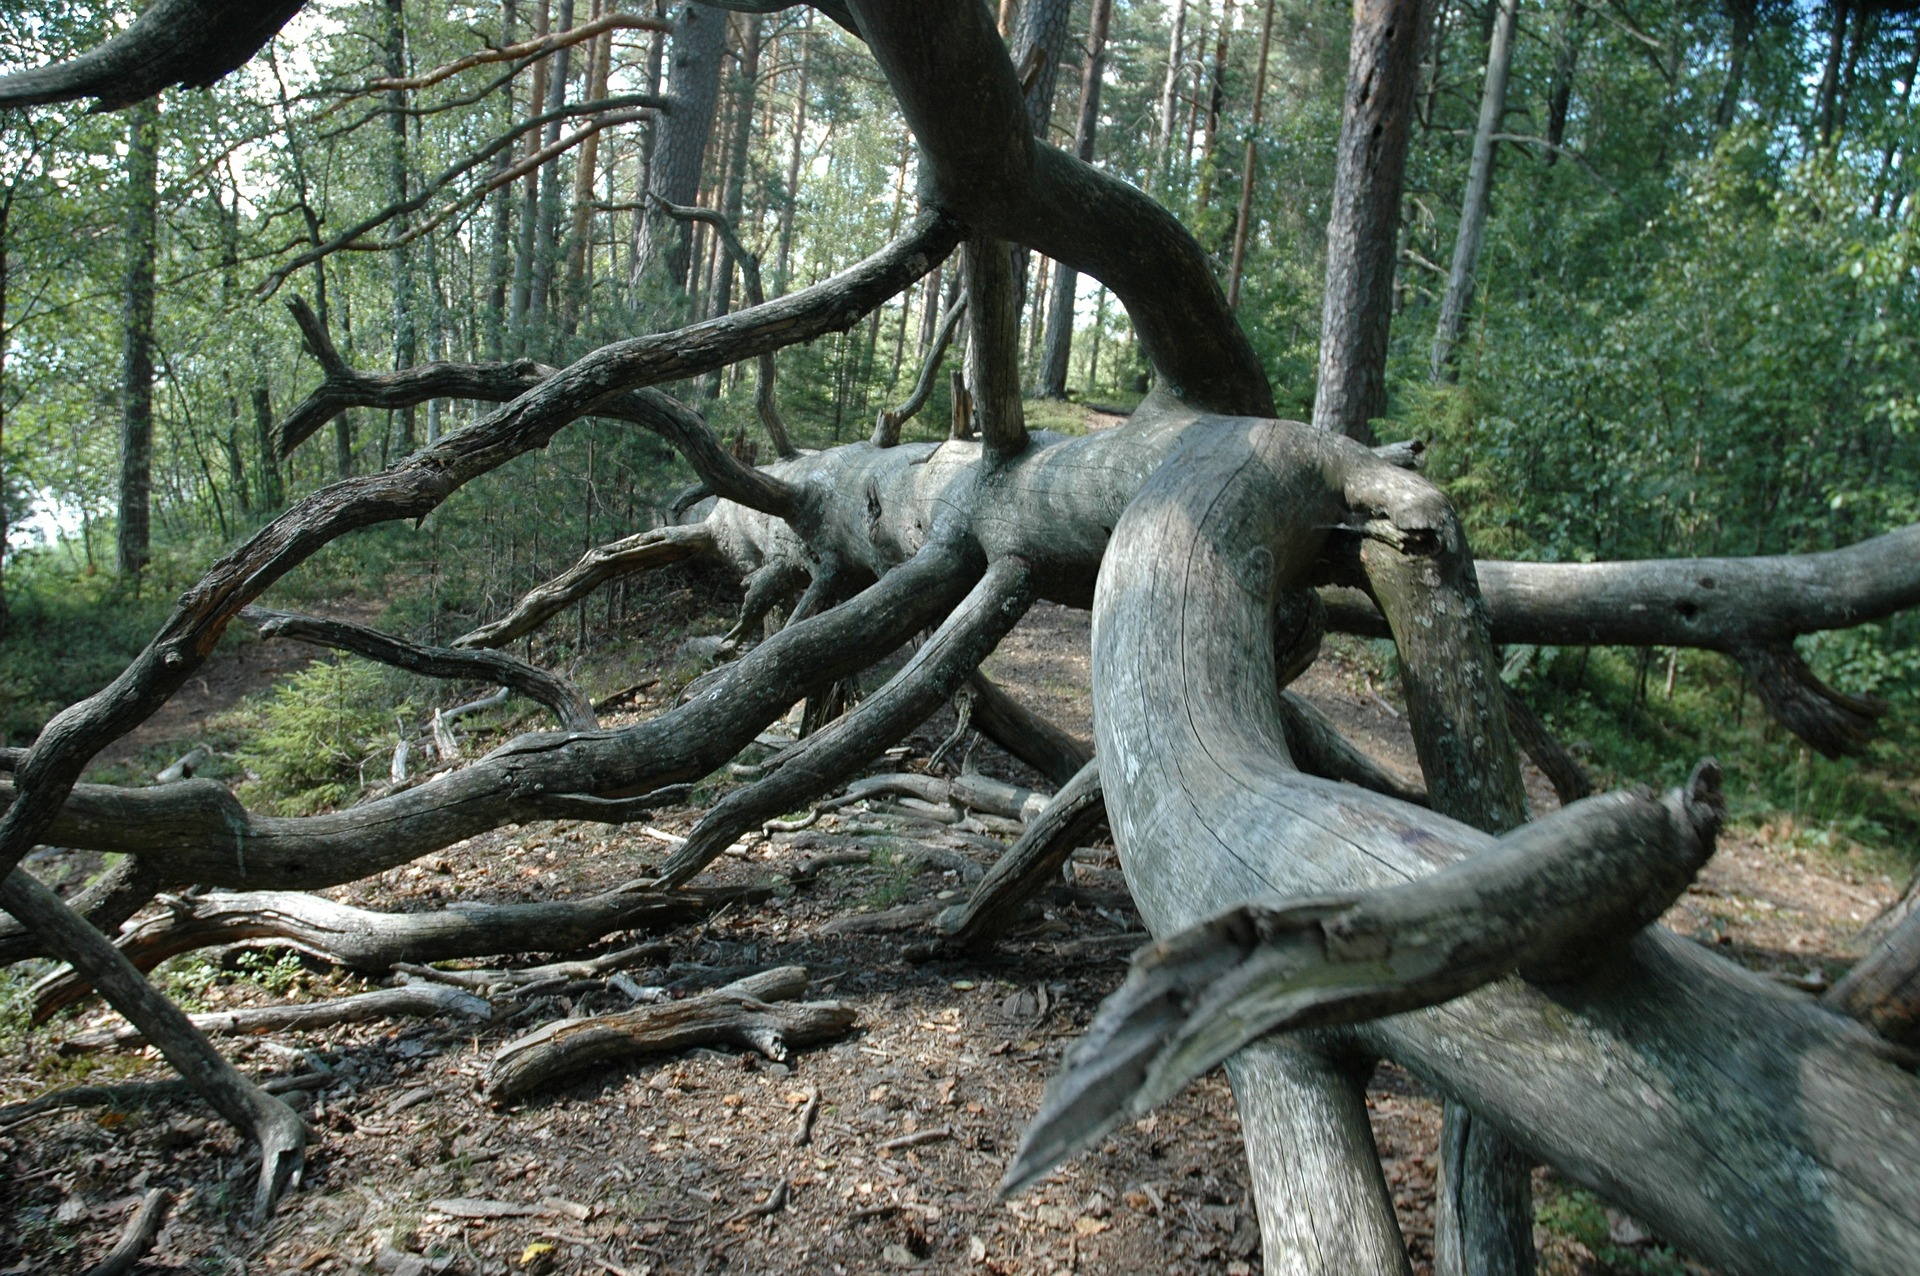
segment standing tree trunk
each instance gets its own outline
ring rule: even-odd
[[[1727,73],[1714,118],[1716,131],[1723,132],[1733,123],[1744,84],[1746,63],[1755,23],[1757,0],[1725,0],[1726,9],[1731,22]]]
[[[1370,421],[1382,415],[1386,406],[1385,365],[1390,331],[1397,237],[1413,102],[1419,78],[1423,0],[1354,0],[1348,76],[1328,234],[1327,272],[1313,425],[1370,444],[1373,440]]]
[[[1162,87],[1156,137],[1148,178],[1150,193],[1163,192],[1172,187],[1173,138],[1177,126],[1176,109],[1185,48],[1186,0],[1175,0],[1174,18],[1170,29],[1166,71]]]
[[[1583,0],[1571,0],[1563,19],[1555,53],[1555,60],[1549,100],[1546,139],[1548,146],[1544,163],[1550,168],[1557,163],[1564,143],[1571,104],[1572,86],[1577,66],[1581,38],[1588,10]]]
[[[536,235],[540,174],[537,170],[522,178],[521,206],[515,254],[509,327],[515,351],[526,352],[533,285],[534,261],[538,246]],[[550,70],[550,58],[543,57],[535,64],[527,107],[527,118],[532,119],[544,109]],[[534,11],[532,34],[537,38],[549,34],[550,0],[540,0]],[[538,129],[528,133],[526,143],[529,160],[541,150],[542,138]]]
[[[411,244],[402,242],[391,251],[393,288],[393,364],[396,372],[412,367],[417,359],[417,304]],[[388,157],[389,199],[399,205],[409,198],[407,91],[396,88],[386,94],[389,137]],[[388,78],[398,80],[407,75],[406,41],[403,7],[404,0],[385,0],[383,33],[385,68]],[[416,441],[416,409],[409,405],[397,410],[396,460],[413,452]],[[403,236],[410,219],[404,213],[392,223],[396,234]]]
[[[1220,119],[1225,107],[1226,93],[1225,85],[1230,33],[1235,0],[1224,0],[1217,31],[1209,79],[1201,148],[1199,186],[1195,199],[1195,212],[1204,212],[1211,199],[1213,180],[1213,163]]]
[[[1484,88],[1447,290],[1443,300],[1432,353],[1431,374],[1435,382],[1452,379],[1453,361],[1474,287],[1487,216],[1494,158],[1495,136],[1503,119],[1512,40],[1517,14],[1517,0],[1500,0],[1490,40]]]
[[[562,302],[563,330],[570,335],[576,330],[592,281],[594,183],[598,170],[599,132],[589,134],[579,146],[572,196],[571,221],[568,238],[566,284]],[[604,32],[589,43],[587,100],[596,101],[606,96],[611,66],[612,32]],[[601,0],[595,0],[591,16],[597,20],[604,11]]]
[[[1071,267],[1060,263],[1055,270],[1045,331],[1043,360],[1037,393],[1040,398],[1065,399],[1071,349],[1078,275]],[[1074,147],[1077,158],[1090,163],[1094,155],[1106,42],[1113,0],[1094,0],[1083,66],[1081,100]]]
[[[1047,140],[1060,60],[1065,44],[1072,8],[1071,0],[1023,0],[1015,20],[1011,50],[1014,65],[1022,83],[1027,111],[1034,136]]]
[[[808,9],[799,34],[801,45],[792,131],[779,213],[778,247],[775,267],[773,292],[775,296],[784,295],[788,290],[791,250],[806,118],[812,46],[811,33],[811,9]]]
[[[742,45],[726,171],[726,178],[721,210],[731,225],[738,229],[744,205],[745,180],[756,100],[762,41],[763,19],[759,14],[742,15]],[[715,251],[721,264],[710,310],[714,317],[731,313],[733,262],[725,251]]]
[[[1828,7],[1829,25],[1826,54],[1815,100],[1814,119],[1820,144],[1824,146],[1831,142],[1836,123],[1842,57],[1845,49],[1849,10],[1847,0],[1830,0]]]
[[[122,321],[123,346],[117,565],[120,572],[137,577],[150,560],[150,520],[153,413],[153,332],[157,222],[157,174],[158,110],[150,99],[129,111],[127,202],[125,228],[125,267]]]
[[[491,194],[491,225],[488,245],[485,344],[488,357],[496,362],[506,355],[507,301],[510,274],[512,221],[511,183],[502,183]],[[517,0],[503,0],[500,43],[504,46],[514,43],[517,24]],[[514,114],[513,80],[508,80],[500,89],[505,108],[502,130],[511,125]],[[502,150],[495,163],[493,175],[496,179],[511,167],[514,157],[511,147]]]
[[[649,193],[673,205],[697,204],[703,165],[717,103],[721,65],[726,43],[727,13],[689,2],[675,17],[667,95],[671,107],[662,115],[649,178]],[[635,267],[636,280],[660,263],[673,290],[683,293],[690,285],[691,249],[689,226],[649,207],[643,214],[642,241]]]
[[[8,229],[13,198],[17,187],[9,185],[0,199],[0,458],[4,458],[6,408],[5,359],[8,340],[6,313],[9,278],[8,271]],[[4,571],[9,513],[5,504],[4,469],[0,469],[0,574]],[[4,585],[4,575],[0,575],[0,638],[6,635],[8,613]]]
[[[553,280],[560,250],[559,233],[562,209],[561,168],[558,156],[547,161],[537,173],[538,195],[529,305],[529,323],[543,333],[550,332],[553,306]],[[551,55],[552,71],[544,110],[557,113],[566,104],[571,62],[569,45]],[[574,27],[575,0],[562,0],[553,28],[556,35],[569,31]],[[563,122],[557,117],[545,126],[543,146],[551,148],[558,143]]]
[[[1230,310],[1237,308],[1250,220],[1254,185],[1257,139],[1262,119],[1263,103],[1273,23],[1274,0],[1268,0],[1263,20],[1260,50],[1258,58],[1253,103],[1243,159],[1241,191],[1236,218],[1227,296]]]

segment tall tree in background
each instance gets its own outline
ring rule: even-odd
[[[537,331],[548,331],[552,316],[553,282],[560,249],[559,230],[562,217],[562,170],[560,164],[550,159],[539,168],[528,319]],[[552,65],[544,111],[555,116],[544,128],[544,147],[550,148],[558,144],[563,122],[558,114],[566,104],[571,66],[571,45],[565,45],[551,56]],[[555,36],[573,30],[576,0],[562,0],[552,24]]]
[[[1517,15],[1517,0],[1499,0],[1489,43],[1484,84],[1452,262],[1432,348],[1431,375],[1435,381],[1452,379],[1455,353],[1474,290],[1486,225],[1495,156],[1496,135],[1504,118],[1512,41]]]
[[[1237,309],[1251,217],[1258,135],[1261,129],[1274,15],[1274,0],[1268,0],[1264,13],[1251,112],[1245,145],[1241,177],[1241,190],[1236,216],[1227,290],[1228,306]]]
[[[1062,399],[1066,397],[1066,383],[1072,344],[1078,275],[1070,265],[1060,264],[1055,268],[1045,333],[1043,358],[1037,393],[1041,398]],[[1084,58],[1080,106],[1073,151],[1081,161],[1093,161],[1112,0],[1094,0]]]
[[[1313,425],[1372,443],[1371,420],[1384,413],[1387,395],[1385,379],[1401,201],[1425,19],[1423,0],[1354,0],[1346,87],[1327,237],[1327,261]]]
[[[401,241],[390,252],[393,277],[392,310],[393,365],[397,371],[412,367],[417,360],[417,302],[412,245]],[[387,92],[389,198],[396,207],[409,200],[410,177],[408,158],[408,106],[406,89],[394,87]],[[399,81],[407,75],[406,36],[403,0],[384,0],[383,51],[387,78]],[[413,452],[416,439],[416,409],[410,404],[395,412],[397,431],[395,453],[402,457]],[[403,239],[410,219],[403,213],[392,223],[395,236]]]
[[[150,99],[137,105],[128,114],[128,150],[124,238],[125,268],[122,319],[122,362],[117,564],[121,573],[138,576],[150,560],[151,463],[153,430],[153,334],[157,225],[158,109]]]
[[[676,15],[669,49],[668,108],[661,116],[649,174],[648,194],[672,204],[686,206],[697,202],[703,163],[715,116],[727,31],[727,13],[689,2]],[[645,210],[640,249],[634,267],[636,282],[658,264],[675,290],[684,291],[690,283],[691,249],[689,226],[651,208]]]

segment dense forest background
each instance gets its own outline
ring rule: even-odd
[[[558,366],[606,341],[743,306],[747,283],[711,228],[668,221],[648,192],[731,217],[771,296],[828,276],[884,241],[914,204],[914,148],[859,43],[812,10],[706,16],[705,35],[667,41],[667,6],[564,0],[425,6],[382,0],[312,4],[264,54],[217,85],[111,115],[52,107],[0,115],[0,490],[6,525],[0,724],[13,744],[120,668],[181,584],[293,496],[389,461],[463,423],[470,404],[351,414],[281,457],[279,425],[321,375],[282,302],[301,296],[357,369],[522,356]],[[1402,217],[1384,439],[1421,438],[1484,557],[1572,559],[1830,549],[1920,519],[1912,86],[1920,38],[1916,15],[1865,4],[1544,0],[1482,5],[1446,0],[1427,32]],[[1310,418],[1350,13],[1333,0],[1028,0],[1004,21],[1064,24],[1058,59],[1029,58],[1027,75],[1054,81],[1046,131],[1172,207],[1213,255],[1288,415]],[[692,473],[653,435],[591,419],[459,493],[419,526],[359,532],[280,588],[284,598],[378,601],[383,627],[444,642],[604,541],[661,521]],[[1897,724],[1870,783],[1765,727],[1737,668],[1706,652],[1513,651],[1508,672],[1601,768],[1650,779],[1689,755],[1677,738],[1741,754],[1749,800],[1829,835],[1883,847],[1913,825]],[[861,439],[918,377],[957,282],[944,270],[845,333],[779,355],[777,402],[801,447]],[[1124,410],[1146,387],[1125,313],[1089,280],[1076,280],[1065,385],[1071,399]],[[1821,674],[1846,690],[1910,702],[1920,684],[1920,626],[1912,615],[1801,644]],[[126,15],[113,5],[0,3],[0,64],[34,66],[97,44]],[[1459,344],[1435,350],[1480,119],[1492,119],[1492,190]],[[769,455],[748,367],[681,389],[738,448]],[[1056,271],[1038,257],[1027,268],[1024,337],[1030,384],[1043,386]],[[629,600],[616,588],[543,637],[564,659],[610,641]],[[713,105],[687,158],[694,111],[658,116],[652,102],[704,92]],[[935,376],[933,401],[907,431],[944,435],[948,381]],[[1077,408],[1034,409],[1035,425],[1082,428]],[[1505,100],[1482,109],[1504,55]]]

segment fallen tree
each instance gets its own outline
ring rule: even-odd
[[[1272,394],[1198,247],[1174,218],[1136,190],[1032,139],[1016,77],[983,6],[858,0],[841,13],[868,43],[923,150],[928,205],[895,242],[840,277],[718,320],[608,345],[568,367],[435,365],[378,375],[356,373],[305,323],[326,382],[282,436],[290,447],[345,407],[456,395],[505,405],[391,468],[313,493],[215,566],[113,686],[60,714],[13,769],[0,836],[0,903],[74,965],[236,1123],[266,1144],[263,1202],[298,1155],[297,1121],[228,1066],[104,936],[16,868],[39,840],[131,852],[169,881],[284,890],[356,879],[505,822],[556,815],[620,821],[725,764],[781,714],[936,626],[935,639],[867,703],[740,791],[667,870],[676,883],[764,814],[821,796],[949,696],[1032,596],[1094,607],[1098,788],[1141,916],[1162,937],[1253,900],[1395,891],[1462,933],[1504,929],[1502,910],[1425,879],[1524,821],[1525,806],[1492,644],[1496,639],[1705,645],[1773,670],[1783,705],[1843,746],[1873,711],[1807,681],[1791,638],[1920,603],[1913,528],[1844,552],[1851,574],[1794,559],[1553,566],[1476,564],[1441,493],[1358,442],[1272,419]],[[1469,1251],[1511,1240],[1530,1156],[1599,1191],[1730,1273],[1903,1273],[1920,1247],[1920,1085],[1862,1023],[1910,1021],[1870,994],[1844,1016],[1774,987],[1625,913],[1600,926],[1610,947],[1582,969],[1511,967],[1475,951],[1442,955],[1440,1005],[1247,1045],[1230,1059],[1272,1270],[1400,1271],[1406,1261],[1356,1081],[1367,1059],[1394,1058],[1450,1096],[1443,1215]],[[618,571],[696,553],[722,558],[748,582],[745,623],[790,600],[787,627],[699,683],[675,709],[632,727],[527,733],[463,768],[342,812],[288,820],[255,815],[205,780],[130,792],[74,783],[88,758],[171,696],[261,590],[348,529],[428,512],[455,490],[588,414],[654,429],[679,447],[716,498],[693,527],[646,533],[606,550],[458,646],[498,646]],[[930,269],[964,240],[978,438],[899,444],[892,435],[754,469],[734,459],[686,408],[653,388],[847,326]],[[1129,309],[1157,389],[1124,426],[1076,440],[1029,433],[1020,417],[1007,241],[1038,249],[1105,283]],[[1312,655],[1323,624],[1389,633],[1397,642],[1430,809],[1303,772],[1312,737],[1289,732],[1281,687]],[[1089,808],[1090,769],[1033,822],[1041,830],[1072,827]],[[1073,750],[1057,739],[1046,750],[1057,781]],[[1905,996],[1897,970],[1870,985]]]

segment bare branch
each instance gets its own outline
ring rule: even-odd
[[[510,45],[489,48],[412,77],[376,79],[368,82],[357,94],[425,89],[476,66],[523,59],[533,60],[578,44],[611,30],[671,31],[671,23],[660,19],[615,12],[560,32]]]
[[[533,631],[553,615],[590,594],[610,580],[713,551],[713,533],[703,523],[658,528],[590,549],[572,568],[528,592],[506,616],[479,627],[454,640],[454,648],[495,648]]]
[[[894,408],[884,409],[879,413],[871,439],[874,447],[891,447],[898,444],[901,426],[919,412],[929,400],[940,368],[961,319],[967,311],[968,294],[963,288],[940,320],[934,339],[908,398]]]
[[[303,7],[304,0],[154,0],[125,31],[70,61],[0,77],[0,108],[50,104],[85,97],[96,97],[95,111],[112,111],[139,102],[174,84],[203,89],[246,62]]]

